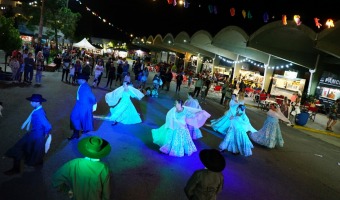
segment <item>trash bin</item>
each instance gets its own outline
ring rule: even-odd
[[[307,112],[301,112],[300,114],[296,115],[295,122],[297,125],[303,126],[307,124],[309,117],[309,113]]]

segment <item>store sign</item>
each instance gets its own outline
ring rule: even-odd
[[[333,87],[340,88],[340,77],[335,74],[328,72],[324,72],[320,80],[320,83],[318,83],[322,86]]]
[[[284,73],[284,77],[293,79],[296,78],[297,78],[297,74],[299,74],[297,72],[289,71],[285,71]]]

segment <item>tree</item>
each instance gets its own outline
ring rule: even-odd
[[[7,60],[8,55],[11,55],[11,52],[14,50],[20,49],[22,45],[22,40],[21,40],[19,31],[14,27],[14,18],[7,18],[1,15],[0,16],[0,49],[4,51],[5,51],[5,70],[6,72]]]
[[[42,27],[46,27],[53,32],[53,39],[57,44],[56,48],[58,49],[58,31],[60,31],[64,34],[64,38],[73,39],[77,24],[77,23],[81,16],[79,13],[74,13],[66,7],[66,0],[44,0],[39,2],[40,3],[37,7],[33,7],[28,5],[23,6],[23,13],[25,17],[21,19],[25,19],[25,23],[30,30],[32,30],[33,26],[39,24],[39,38],[40,36],[40,30],[42,33]]]

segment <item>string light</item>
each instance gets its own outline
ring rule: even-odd
[[[283,65],[271,66],[265,65],[261,63],[254,61],[248,58],[245,58],[241,60],[236,61],[232,61],[221,56],[219,56],[219,60],[220,58],[221,60],[230,64],[236,64],[243,63],[247,62],[258,67],[270,69],[279,69],[288,68],[294,64],[291,63]]]
[[[173,6],[179,6],[187,8],[189,7],[189,2],[186,0],[179,0],[178,3],[179,4],[175,3],[177,1],[175,0],[171,0],[169,4]],[[105,19],[102,20],[102,17],[98,14],[94,12],[91,13],[95,16],[96,16],[102,21],[110,26],[114,27],[118,30],[122,32],[124,31],[120,28],[116,27]],[[326,27],[330,28],[335,26],[332,19],[328,19],[326,23]],[[298,26],[299,25],[301,24],[300,16],[298,15],[294,15],[294,20]],[[286,25],[287,23],[287,17],[286,15],[282,15],[282,19],[283,25]],[[80,5],[82,5],[84,4],[80,1],[82,0],[76,0]],[[85,6],[87,11],[91,12],[91,10],[89,7]],[[315,22],[317,27],[320,28],[321,24]],[[200,4],[195,5],[200,8],[201,6],[202,8],[201,4]],[[233,9],[233,12],[236,12],[234,7],[230,8]],[[246,13],[245,12],[243,15],[244,19],[246,15]],[[252,17],[253,16],[249,17],[248,15],[248,19],[251,19]],[[214,6],[216,9],[217,11],[217,7],[215,4]],[[250,14],[250,9],[248,12],[249,16]],[[315,21],[315,17],[311,20]],[[264,20],[265,23],[269,21],[265,20]],[[217,14],[217,12],[214,12],[212,13]],[[267,14],[267,12],[264,12],[264,14]],[[128,33],[127,33],[127,35],[132,35]],[[318,18],[317,22],[319,20]]]

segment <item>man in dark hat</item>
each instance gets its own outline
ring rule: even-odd
[[[39,94],[32,94],[32,96],[25,99],[29,100],[31,105],[34,109],[23,124],[21,128],[26,130],[27,132],[16,144],[5,153],[5,157],[13,158],[13,168],[9,170],[4,172],[5,175],[12,175],[20,173],[21,169],[21,160],[24,159],[26,165],[31,166],[38,166],[43,164],[43,160],[45,153],[45,142],[48,137],[52,127],[46,116],[46,114],[43,108],[41,103],[47,101]]]
[[[71,140],[74,139],[78,139],[80,136],[80,132],[81,130],[85,133],[93,130],[93,113],[92,113],[97,101],[95,96],[93,93],[91,88],[87,82],[88,78],[89,78],[87,75],[83,74],[78,74],[77,79],[79,86],[77,91],[76,102],[76,103],[71,113],[70,120],[70,126],[73,131],[73,135],[67,139]]]
[[[216,199],[217,194],[223,189],[224,179],[222,172],[224,170],[226,163],[224,158],[218,150],[214,149],[204,149],[200,151],[199,157],[201,161],[205,167],[205,169],[195,171],[188,181],[184,189],[186,196],[191,200],[209,200]]]
[[[70,198],[76,199],[87,200],[97,200],[110,199],[110,173],[108,165],[100,161],[100,158],[102,158],[109,154],[111,150],[110,144],[105,140],[95,136],[87,137],[79,141],[78,145],[78,149],[85,158],[77,158],[70,161],[66,163],[60,168],[55,172],[52,178],[52,185],[60,190],[60,191],[67,192]]]

